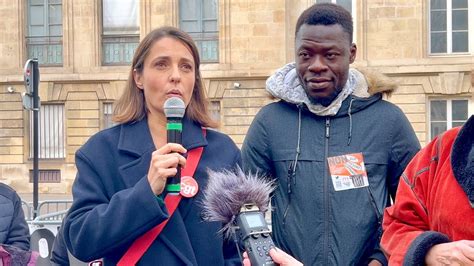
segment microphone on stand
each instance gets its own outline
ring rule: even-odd
[[[204,191],[203,208],[203,215],[205,220],[210,221],[222,222],[224,225],[220,232],[227,238],[233,236],[235,241],[240,244],[239,252],[243,247],[248,255],[252,266],[265,266],[276,265],[268,254],[269,250],[275,246],[271,237],[271,231],[268,226],[263,214],[267,211],[271,192],[275,189],[274,183],[264,178],[253,175],[245,175],[241,169],[237,168],[235,172],[224,170],[219,172],[208,170],[209,179],[207,187]]]
[[[164,112],[167,119],[167,143],[175,143],[182,144],[182,118],[184,117],[186,106],[182,99],[177,97],[171,97],[165,101],[164,106]],[[168,193],[179,194],[180,192],[181,173],[181,169],[179,165],[177,167],[177,172],[175,176],[167,179],[166,189]]]

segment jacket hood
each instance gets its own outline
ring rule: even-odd
[[[453,145],[451,156],[451,163],[453,171],[454,176],[465,192],[468,197],[472,207],[474,208],[474,115],[469,118],[469,119],[464,125],[461,129]]]
[[[354,68],[350,68],[347,82],[345,86],[350,88],[351,107],[355,107],[352,102],[356,100],[361,100],[361,103],[354,104],[358,107],[352,110],[353,113],[358,109],[362,109],[369,105],[376,100],[380,99],[381,95],[385,94],[389,95],[396,90],[396,84],[383,74],[377,72],[366,70],[359,70]],[[286,65],[278,70],[266,80],[266,90],[274,97],[293,104],[299,105],[303,104],[312,112],[316,114],[318,109],[325,108],[321,105],[311,103],[305,92],[296,72],[295,62]],[[341,93],[338,97],[342,96]]]

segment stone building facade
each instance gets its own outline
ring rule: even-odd
[[[37,55],[42,51],[32,49],[42,37],[32,34],[39,29],[50,36],[46,40],[55,50],[47,52],[59,57],[43,58],[40,67],[41,82],[39,92],[41,99],[43,119],[51,121],[42,134],[56,134],[52,140],[42,140],[54,146],[39,161],[46,183],[40,183],[40,193],[69,193],[75,176],[74,153],[91,135],[108,126],[111,105],[120,95],[128,77],[129,64],[121,64],[105,57],[114,40],[105,30],[105,5],[111,1],[91,0],[0,0],[0,105],[0,181],[9,184],[22,193],[31,192],[30,172],[32,168],[30,140],[31,112],[23,109],[21,94],[25,89],[23,82],[23,66],[29,55]],[[352,66],[379,71],[398,81],[400,89],[387,100],[395,103],[403,109],[413,126],[421,143],[425,144],[438,131],[457,125],[474,112],[474,2],[466,0],[466,7],[455,5],[462,1],[450,1],[416,0],[350,0],[338,2],[348,4],[354,17],[355,29],[354,38],[358,48],[356,63]],[[277,69],[294,58],[294,27],[299,14],[316,1],[312,0],[140,0],[127,2],[136,2],[137,11],[135,28],[123,40],[133,42],[137,38],[143,38],[151,29],[165,25],[184,27],[186,22],[182,15],[197,7],[201,8],[201,22],[206,20],[206,5],[211,5],[216,16],[210,18],[214,28],[208,35],[195,35],[203,40],[202,49],[211,49],[210,60],[202,65],[202,72],[213,112],[221,123],[220,130],[228,134],[240,145],[255,114],[262,106],[271,101],[265,91],[265,79]],[[211,46],[205,46],[206,37],[212,40]],[[124,0],[116,0],[118,9]],[[442,45],[437,45],[441,37]]]

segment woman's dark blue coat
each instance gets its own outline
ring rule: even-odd
[[[83,261],[89,261],[99,258],[104,258],[105,265],[115,265],[134,240],[167,218],[168,214],[164,205],[158,201],[151,189],[147,176],[152,153],[155,149],[146,119],[135,123],[119,125],[100,132],[90,138],[76,153],[77,176],[72,190],[74,201],[64,226],[64,236],[67,247],[75,257]],[[199,185],[200,191],[194,198],[189,199],[183,198],[174,214],[159,236],[152,244],[137,265],[219,265],[240,264],[235,246],[230,242],[224,241],[218,231],[223,224],[215,222],[203,222],[201,211],[202,190],[207,184],[207,169],[215,170],[234,167],[241,164],[240,150],[228,136],[212,130],[207,130],[207,137],[203,136],[201,126],[184,118],[183,126],[183,146],[188,150],[204,145],[204,150],[198,167],[194,176]]]

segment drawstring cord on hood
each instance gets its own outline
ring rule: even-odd
[[[351,97],[350,103],[348,108],[349,124],[349,133],[347,146],[349,146],[351,142],[352,136],[352,116],[351,112],[352,104],[354,100],[355,99]]]
[[[301,103],[297,105],[298,109],[298,129],[297,142],[295,158],[293,162],[291,162],[288,169],[287,184],[288,204],[284,212],[283,220],[283,224],[285,224],[286,219],[291,203],[291,197],[292,191],[291,184],[292,182],[295,186],[296,184],[296,169],[300,153],[301,133],[301,125],[302,121],[301,117],[303,105],[302,103]]]

